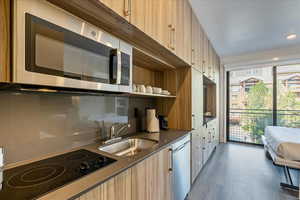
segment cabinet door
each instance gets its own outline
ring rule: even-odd
[[[209,146],[208,137],[208,133],[207,129],[204,129],[203,135],[202,138],[202,142],[203,158],[203,164],[204,166],[207,161],[209,157]]]
[[[132,0],[98,0],[101,2],[111,9],[124,18],[129,21],[131,13],[131,6]]]
[[[201,52],[198,52],[198,49],[200,49],[196,46],[200,45],[199,40],[200,39],[199,36],[200,36],[199,31],[200,29],[198,20],[194,12],[192,14],[192,39],[191,54],[191,65],[196,68],[200,67],[199,66],[199,58],[198,54]]]
[[[192,165],[191,174],[192,172],[192,182],[194,182],[200,171],[202,167],[202,152],[201,139],[201,135],[199,131],[193,131],[192,134],[192,149],[191,153]]]
[[[191,37],[192,39],[192,9],[190,4],[188,0],[184,0],[184,23],[182,28],[183,28],[184,33],[184,37],[183,42],[184,40],[183,48],[184,52],[183,57],[185,61],[189,64],[191,64],[191,53],[190,49],[191,49],[192,42]],[[199,48],[199,43],[198,46]]]
[[[160,3],[160,17],[158,27],[159,34],[158,35],[158,40],[161,44],[167,48],[172,51],[174,51],[174,48],[172,44],[173,40],[172,39],[172,35],[173,31],[172,27],[174,22],[172,19],[174,15],[175,10],[174,12],[175,7],[174,0],[158,0]]]
[[[147,0],[146,13],[146,28],[145,33],[149,35],[160,43],[174,53],[176,53],[176,48],[178,39],[180,34],[182,30],[178,30],[179,24],[182,24],[183,16],[183,6],[180,10],[178,5],[183,5],[182,2],[184,0]],[[180,13],[177,12],[180,11]],[[180,21],[177,20],[180,19]],[[177,16],[182,16],[180,17]]]
[[[148,6],[147,3],[149,1],[145,0],[128,0],[126,1],[131,1],[131,5],[130,20],[131,24],[135,25],[138,28],[144,32],[145,32],[146,26],[145,27],[146,19],[146,15],[150,15],[151,13],[145,12],[149,10],[146,10],[147,6]]]
[[[201,72],[193,68],[192,69],[192,128],[199,131],[201,128],[203,121],[203,78]]]
[[[171,200],[171,196],[172,192],[171,187],[171,171],[169,170],[171,166],[171,151],[169,151],[169,148],[167,148],[154,155],[142,162],[138,164],[132,168],[132,199],[135,200]]]
[[[191,51],[192,39],[191,41],[192,35],[192,9],[190,5],[188,0],[166,0],[169,1],[169,7],[168,7],[170,11],[169,17],[170,19],[170,23],[172,23],[168,26],[171,27],[171,46],[170,50],[174,52],[177,56],[189,64],[191,64]]]
[[[133,0],[136,1],[142,1],[144,5],[143,4],[145,10],[143,14],[139,15],[132,15],[132,17],[137,18],[143,18],[144,22],[144,27],[143,31],[148,35],[167,48],[171,48],[171,28],[168,26],[171,26],[171,16],[172,10],[170,9],[171,5],[171,0]]]
[[[203,74],[207,76],[208,76],[208,68],[209,52],[209,47],[208,45],[209,41],[206,35],[204,33],[203,42]]]
[[[129,169],[115,177],[100,185],[76,199],[77,200],[131,200],[132,198],[131,191],[132,193],[131,182],[131,169]]]
[[[191,57],[192,63],[191,61],[192,66],[196,68],[202,72],[203,58],[203,35],[201,27],[199,22],[195,14],[193,12],[192,14],[192,53]]]
[[[204,40],[205,32],[203,30],[201,25],[199,23],[199,35],[200,33],[199,39],[199,43],[198,41],[199,47],[198,45],[199,56],[198,54],[199,58],[198,58],[199,60],[199,68],[202,73],[203,73],[203,69],[204,55]]]
[[[213,78],[212,76],[213,60],[213,49],[212,45],[210,41],[208,41],[208,57],[209,55],[208,60],[208,76],[211,80]]]

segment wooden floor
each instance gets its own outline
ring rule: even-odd
[[[273,166],[272,162],[265,158],[263,147],[249,145],[229,143],[230,144],[220,144],[214,154],[195,181],[188,199],[191,200],[296,200],[299,193],[282,190],[279,185],[282,177],[282,170],[277,167]],[[299,181],[298,172],[294,173]]]

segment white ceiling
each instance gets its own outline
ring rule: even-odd
[[[234,56],[269,50],[292,46],[296,44],[300,44],[300,0],[190,0],[192,6],[198,17],[200,22],[216,50],[221,57]],[[289,41],[284,37],[291,33],[295,33],[299,36],[295,40]]]

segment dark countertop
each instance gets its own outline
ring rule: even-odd
[[[159,141],[155,146],[151,148],[141,152],[136,155],[129,157],[122,157],[114,156],[110,154],[98,150],[98,148],[101,144],[100,143],[89,145],[83,147],[70,150],[71,151],[81,149],[85,149],[113,158],[117,160],[116,162],[110,165],[83,177],[62,187],[57,189],[42,196],[37,200],[51,200],[74,199],[87,192],[97,186],[105,182],[109,179],[117,175],[140,162],[157,152],[167,147],[187,135],[190,131],[169,130],[167,131],[162,131],[159,133],[150,134],[148,133],[138,133],[129,137],[146,138]],[[62,153],[68,152],[67,151]]]

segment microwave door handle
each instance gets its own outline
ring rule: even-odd
[[[118,48],[117,51],[117,75],[116,84],[120,85],[121,83],[122,71],[121,67],[122,69],[121,56],[121,52]]]

